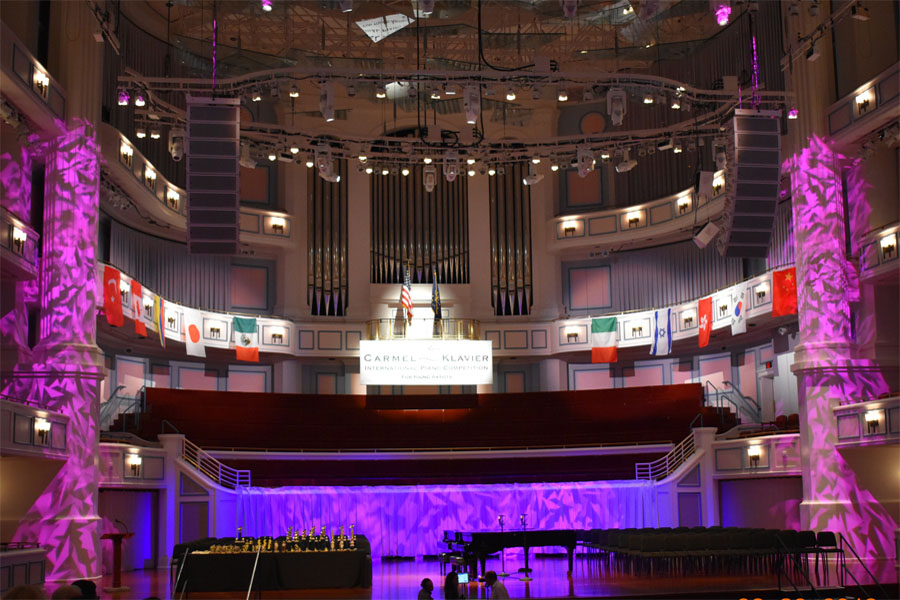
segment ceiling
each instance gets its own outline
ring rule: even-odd
[[[317,66],[408,69],[448,68],[476,70],[487,64],[507,69],[530,65],[538,55],[557,61],[560,70],[647,71],[658,60],[721,32],[706,0],[579,0],[575,19],[566,18],[559,0],[437,0],[431,17],[415,18],[414,0],[355,0],[352,12],[342,13],[337,0],[303,1],[272,0],[273,11],[263,12],[260,0],[147,0],[122,4],[124,12],[135,19],[153,12],[166,30],[156,32],[167,36],[175,46],[208,59],[211,55],[215,15],[217,47],[217,72],[220,77],[236,76],[259,70],[297,66]],[[411,24],[375,43],[356,22],[400,14],[415,19]],[[484,61],[479,61],[479,32]],[[197,70],[212,67],[205,62]]]

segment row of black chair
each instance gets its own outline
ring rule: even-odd
[[[820,555],[835,554],[843,561],[843,551],[838,547],[835,535],[827,531],[820,532],[753,528],[717,527],[696,527],[590,530],[581,532],[580,540],[584,546],[598,551],[615,568],[634,573],[663,573],[676,574],[721,572],[734,573],[773,573],[776,569],[784,567],[787,558],[796,567],[801,568],[808,563],[809,556],[815,556],[817,575]]]

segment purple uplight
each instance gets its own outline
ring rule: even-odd
[[[799,112],[797,108],[793,107],[788,111],[787,118],[790,119],[797,119],[799,115]]]
[[[263,11],[267,12],[271,12],[272,8],[272,0],[261,0],[261,6]]]
[[[117,96],[117,101],[119,106],[127,106],[130,100],[130,96],[127,90],[123,88],[119,88]]]
[[[719,26],[724,26],[728,24],[730,17],[731,12],[731,8],[729,4],[721,4],[716,8],[715,13],[716,21]]]

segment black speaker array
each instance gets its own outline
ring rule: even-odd
[[[238,252],[239,237],[240,107],[238,98],[212,98],[187,96],[187,137],[186,141],[188,206],[187,217],[189,253],[196,254],[232,255]]]
[[[726,188],[729,192],[726,202],[724,233],[719,237],[719,249],[726,257],[760,258],[766,257],[775,220],[779,189],[780,169],[780,145],[781,137],[779,112],[737,109],[732,124],[733,134],[728,141],[728,165],[726,169]]]

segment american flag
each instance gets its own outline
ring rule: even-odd
[[[404,281],[401,289],[400,302],[407,312],[407,318],[410,323],[413,315],[413,302],[411,296],[410,278],[408,265],[406,266],[404,272]]]

